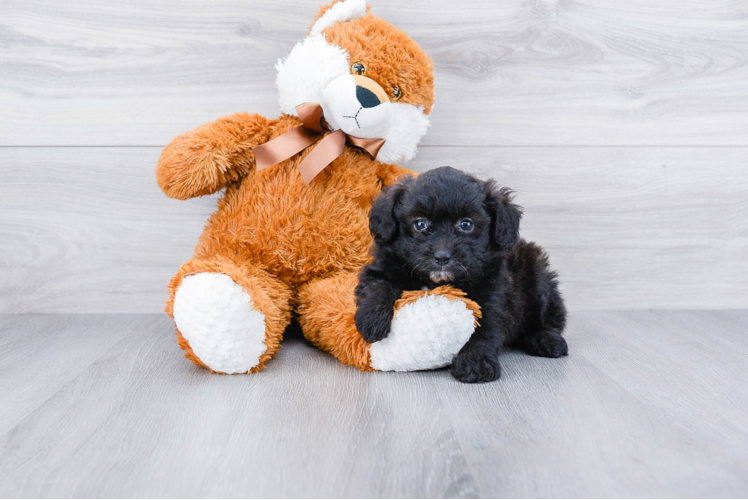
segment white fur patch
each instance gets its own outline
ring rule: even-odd
[[[367,138],[383,138],[391,126],[391,118],[392,106],[391,102],[386,101],[374,107],[364,108],[359,101],[357,95],[357,86],[353,76],[349,74],[334,79],[325,89],[321,103],[323,108],[326,121],[333,130],[341,129],[346,133],[356,137]]]
[[[411,104],[392,102],[386,102],[371,108],[363,108],[356,96],[356,85],[351,75],[343,75],[333,80],[324,91],[322,103],[325,117],[332,129],[341,129],[348,134],[364,138],[385,138],[385,143],[377,157],[378,161],[386,163],[404,163],[415,157],[420,140],[426,133],[430,125],[429,119],[422,109]]]
[[[384,136],[385,142],[377,157],[377,161],[385,163],[403,163],[413,159],[416,155],[421,138],[426,134],[430,125],[429,117],[424,113],[423,109],[410,104],[394,102],[390,113],[391,124],[388,131]]]
[[[319,34],[324,30],[333,25],[339,22],[343,22],[362,17],[366,14],[366,0],[345,0],[334,5],[325,11],[325,13],[316,21],[311,30],[310,34],[315,35]]]
[[[308,102],[321,102],[325,88],[336,78],[350,73],[347,51],[339,47],[328,43],[322,34],[306,37],[302,42],[296,44],[286,58],[278,61],[276,65],[277,75],[276,82],[279,92],[279,100],[281,112],[297,117],[296,106]]]
[[[176,292],[173,309],[175,321],[179,330],[203,363],[215,371],[229,374],[245,373],[259,364],[260,357],[267,349],[265,342],[265,315],[255,308],[250,296],[228,276],[220,273],[200,273],[185,277]]]
[[[287,57],[277,62],[276,67],[277,73],[276,82],[279,92],[279,101],[281,112],[297,117],[296,106],[309,102],[323,103],[327,121],[335,130],[345,123],[356,124],[353,119],[342,116],[357,116],[359,123],[356,128],[344,131],[358,137],[385,139],[385,143],[378,153],[377,160],[384,163],[404,163],[416,157],[418,144],[430,126],[429,118],[422,109],[411,104],[395,102],[369,109],[359,109],[355,94],[355,84],[348,90],[348,94],[338,92],[341,102],[333,103],[325,95],[325,91],[336,79],[350,75],[349,56],[345,49],[328,43],[322,34],[313,34],[294,46]],[[338,7],[355,1],[347,0],[330,8],[327,13]]]
[[[439,368],[450,365],[455,356],[468,340],[475,330],[474,315],[463,302],[436,295],[428,295],[397,310],[388,338],[370,345],[371,368],[382,371],[409,371]]]

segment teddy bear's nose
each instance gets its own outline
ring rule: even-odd
[[[361,105],[365,108],[372,108],[381,104],[381,102],[374,92],[362,86],[356,86],[356,94],[357,98]]]

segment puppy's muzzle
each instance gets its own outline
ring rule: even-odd
[[[440,271],[435,271],[430,273],[429,276],[432,282],[439,284],[447,283],[453,280],[454,276],[452,272],[442,270]]]

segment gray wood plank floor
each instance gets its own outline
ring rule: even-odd
[[[340,364],[291,334],[277,357],[264,372],[250,376],[213,376],[183,360],[174,342],[171,323],[164,315],[3,315],[0,324],[0,497],[180,496],[441,497],[509,496],[653,497],[731,497],[748,495],[748,389],[745,385],[748,311],[690,312],[574,312],[567,331],[572,355],[561,360],[536,359],[515,351],[504,353],[504,376],[496,383],[476,386],[459,384],[445,371],[409,373],[362,373]]]

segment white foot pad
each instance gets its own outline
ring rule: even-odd
[[[194,352],[204,364],[214,371],[230,374],[245,373],[258,364],[261,355],[266,351],[265,338],[265,315],[255,308],[250,296],[228,276],[220,273],[201,273],[185,277],[176,292],[173,306],[174,318],[178,328]]]
[[[370,348],[371,368],[382,371],[409,371],[439,368],[450,365],[453,359],[475,331],[475,319],[473,314],[461,300],[453,300],[437,295],[428,295],[403,307],[397,311],[387,338],[373,344]]]

